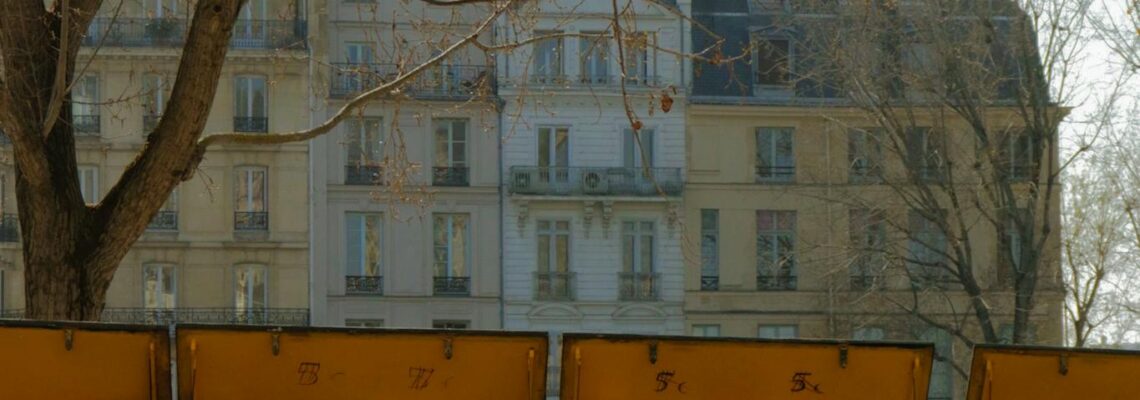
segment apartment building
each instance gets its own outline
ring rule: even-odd
[[[948,361],[968,359],[971,350],[946,332],[908,314],[900,304],[922,303],[925,317],[942,322],[973,319],[965,292],[953,289],[946,276],[927,277],[924,266],[936,264],[950,238],[899,196],[898,181],[907,168],[917,168],[917,179],[944,179],[948,168],[961,168],[955,176],[969,176],[968,168],[980,163],[968,128],[960,121],[936,122],[920,111],[906,134],[907,154],[889,153],[875,122],[844,100],[842,92],[823,90],[793,76],[805,64],[797,64],[797,55],[806,59],[793,33],[772,28],[774,15],[791,11],[782,1],[739,1],[694,2],[693,17],[726,40],[725,54],[741,54],[754,45],[751,58],[729,68],[706,68],[694,78],[686,120],[687,179],[684,192],[686,261],[684,312],[687,332],[693,335],[774,338],[846,338],[881,340],[918,340],[934,342],[940,357],[932,377],[931,398],[953,399],[964,383]],[[976,272],[1004,336],[1012,335],[1012,296],[1007,282],[1016,261],[1008,257],[1019,238],[980,228],[967,234],[978,245],[973,264],[986,268]],[[1060,344],[1063,295],[1058,287],[1059,248],[1046,246],[1045,265],[1029,335],[1039,343]],[[1029,190],[1036,161],[1014,150],[1007,166],[1025,181],[1019,190]],[[1019,121],[1010,110],[994,109],[990,119],[996,128]],[[711,36],[694,28],[692,35],[695,48],[711,42]],[[953,165],[931,164],[928,155],[955,158]],[[1059,222],[1056,206],[1046,217]],[[983,214],[975,210],[967,213],[980,222]],[[916,287],[931,288],[911,298]],[[966,331],[980,336],[975,325]]]
[[[339,126],[337,131],[312,141],[313,285],[314,324],[326,326],[473,329],[500,329],[500,213],[498,183],[499,145],[493,64],[480,52],[467,49],[456,53],[404,87],[401,92],[372,103]],[[375,87],[440,53],[442,45],[472,31],[477,20],[491,16],[484,6],[436,7],[417,2],[327,0],[312,2],[315,23],[322,35],[314,45],[314,75],[318,81],[315,100],[320,118],[332,116],[353,96]]]
[[[122,263],[108,292],[105,321],[138,323],[171,322],[214,322],[248,324],[308,324],[308,227],[306,185],[308,154],[306,143],[269,146],[224,145],[210,150],[193,179],[181,184]],[[72,112],[76,138],[81,189],[88,202],[97,203],[143,146],[147,135],[161,117],[174,80],[188,22],[187,2],[172,0],[123,3],[116,16],[117,4],[106,4],[92,24],[81,50],[79,64],[86,66],[74,83]],[[250,0],[238,21],[205,132],[233,132],[262,133],[300,129],[308,126],[307,24],[303,10],[287,0]],[[17,315],[24,305],[20,242],[9,145],[2,148],[9,153],[0,172],[0,199],[4,214],[0,227],[0,308]]]
[[[682,222],[680,205],[684,163],[684,93],[680,91],[671,111],[647,113],[652,97],[672,87],[684,87],[684,62],[658,48],[681,49],[684,43],[680,18],[663,6],[632,2],[635,23],[625,27],[625,88],[643,126],[635,136],[623,102],[616,41],[575,35],[610,31],[612,5],[595,2],[576,4],[571,18],[567,16],[569,5],[553,2],[537,6],[535,24],[523,31],[512,25],[502,26],[502,41],[509,42],[544,35],[550,36],[516,52],[500,54],[498,69],[503,109],[503,248],[505,329],[549,331],[556,342],[561,332],[616,332],[654,334],[679,334],[683,332],[681,311],[683,263],[681,257]],[[557,394],[559,351],[552,351],[548,396]]]

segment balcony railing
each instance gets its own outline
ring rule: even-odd
[[[347,165],[345,168],[345,185],[379,185],[383,183],[381,174],[382,170],[380,166],[370,165]]]
[[[778,275],[774,276],[770,275],[761,274],[757,276],[757,290],[762,291],[794,291],[797,287],[797,277],[790,275]]]
[[[100,132],[100,115],[72,115],[72,121],[74,134],[77,136],[99,136]]]
[[[708,276],[702,275],[700,278],[700,291],[715,291],[719,290],[719,276]]]
[[[264,117],[234,117],[234,131],[239,132],[262,133],[268,132],[268,118]]]
[[[400,90],[414,97],[444,100],[463,100],[482,94],[494,93],[495,83],[493,70],[487,65],[461,65],[451,64],[437,67],[427,71],[405,83]],[[393,64],[357,63],[332,63],[332,69],[329,96],[335,98],[345,98],[354,96],[392,81],[408,71],[404,66]]]
[[[226,308],[174,308],[170,309],[150,308],[105,308],[101,316],[101,322],[156,325],[166,325],[178,323],[234,324],[239,325],[268,325],[305,326],[309,325],[309,310],[301,308],[256,308],[248,309]],[[23,319],[24,310],[6,310],[0,313],[0,318],[13,319]]]
[[[659,275],[654,273],[619,273],[619,300],[626,301],[654,301],[658,299],[658,289]]]
[[[20,233],[17,214],[11,213],[4,213],[0,222],[0,242],[19,242],[20,238]]]
[[[622,86],[621,75],[585,74],[576,76],[553,74],[531,74],[524,79],[516,80],[514,84],[526,83],[533,86],[540,85],[546,89],[615,88]],[[627,89],[651,88],[660,87],[662,80],[660,76],[627,76],[624,83]]]
[[[470,295],[470,277],[434,277],[433,284],[433,294],[437,296],[466,296]]]
[[[535,297],[537,300],[550,301],[567,301],[573,299],[573,283],[574,275],[570,272],[540,272],[535,274]]]
[[[432,184],[435,186],[443,186],[460,187],[469,186],[468,167],[433,167],[433,173]]]
[[[268,218],[268,212],[239,212],[234,212],[234,229],[237,231],[267,231],[269,223]]]
[[[180,47],[184,45],[187,28],[187,20],[179,18],[120,18],[97,18],[93,20],[83,42],[83,46],[130,47]],[[254,20],[238,19],[235,24],[230,44],[231,48],[238,49],[304,49],[306,45],[307,25],[306,20]]]
[[[153,131],[157,127],[158,123],[161,118],[161,115],[143,115],[143,125],[144,135],[149,133]]]
[[[178,211],[159,211],[152,219],[149,223],[147,229],[150,230],[174,231],[178,229]]]
[[[756,174],[755,178],[757,182],[790,182],[794,180],[795,174],[795,166],[756,166]]]
[[[510,192],[517,194],[546,195],[603,195],[656,196],[662,192],[668,196],[680,196],[683,183],[680,168],[650,168],[604,167],[557,167],[515,166],[510,168]]]
[[[345,293],[352,295],[383,295],[383,276],[350,276],[345,277]]]

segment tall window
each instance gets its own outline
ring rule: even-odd
[[[882,149],[881,142],[883,134],[881,129],[873,128],[849,130],[848,155],[849,167],[849,180],[854,183],[860,183],[877,182],[881,180]]]
[[[936,182],[946,178],[946,172],[945,151],[943,143],[943,138],[930,128],[909,128],[906,133],[907,159],[907,166],[918,180]]]
[[[238,76],[235,81],[235,95],[234,130],[240,132],[267,132],[267,90],[265,76]]]
[[[886,337],[884,329],[877,327],[864,327],[858,328],[853,332],[853,339],[858,340],[878,341],[885,340]]]
[[[635,139],[633,129],[623,129],[624,147],[624,163],[626,168],[641,168],[645,166],[653,167],[654,159],[654,130],[650,129],[640,129]]]
[[[556,182],[567,182],[569,178],[569,135],[569,127],[547,127],[538,127],[538,137],[537,158],[539,169],[538,181],[543,183]]]
[[[239,19],[235,25],[233,36],[237,39],[260,39],[264,40],[266,35],[266,25],[262,22],[267,20],[267,4],[266,0],[250,0],[243,8]]]
[[[73,127],[74,131],[79,134],[97,134],[100,130],[100,119],[98,91],[98,77],[92,74],[88,74],[77,78],[71,92]]]
[[[258,166],[240,167],[236,170],[235,179],[235,230],[268,230],[268,195],[267,168]]]
[[[908,267],[908,272],[911,276],[912,284],[922,287],[940,287],[949,282],[951,276],[948,270],[947,249],[947,240],[946,233],[939,227],[937,219],[944,218],[943,212],[939,211],[937,216],[930,218],[922,214],[930,210],[911,210],[909,214]]]
[[[378,213],[363,213],[351,212],[346,214],[346,292],[353,293],[380,293],[382,286],[380,279],[382,264],[382,215]]]
[[[932,342],[935,346],[934,362],[932,367],[930,384],[928,394],[928,400],[949,400],[953,398],[953,369],[952,365],[953,359],[952,343],[950,334],[942,329],[930,328],[923,332],[920,339],[926,342]]]
[[[714,291],[719,289],[719,210],[715,209],[701,209],[701,245],[700,249],[701,253],[701,266],[700,289]]]
[[[1023,129],[1007,132],[1002,151],[1002,159],[1006,164],[1006,173],[1011,181],[1027,181],[1034,180],[1037,176],[1041,153],[1032,134]]]
[[[151,309],[172,309],[176,307],[176,294],[177,290],[175,274],[175,266],[171,264],[145,264],[143,268],[144,296],[144,307]]]
[[[144,130],[148,132],[153,130],[157,125],[158,119],[163,115],[170,90],[168,79],[162,75],[158,74],[147,74],[143,76],[143,108],[144,114],[143,118]]]
[[[692,327],[692,335],[699,337],[719,337],[721,334],[721,328],[719,324],[693,324]]]
[[[796,279],[795,242],[796,211],[779,211],[761,210],[756,212],[757,228],[756,250],[757,268],[757,290],[795,290],[797,285]]]
[[[235,267],[234,280],[234,303],[235,309],[242,311],[251,311],[262,310],[266,308],[268,303],[267,274],[265,265],[251,264],[242,264]]]
[[[852,250],[855,256],[850,267],[851,284],[853,289],[860,290],[870,289],[882,284],[880,280],[886,268],[886,224],[884,220],[882,210],[864,209],[850,209],[849,214],[849,228]]]
[[[621,300],[656,300],[655,253],[655,222],[643,221],[624,221],[622,225],[622,263]]]
[[[433,184],[440,186],[468,186],[468,148],[467,120],[459,119],[441,119],[434,121],[435,143],[435,158],[433,170]]]
[[[648,85],[653,84],[654,65],[651,50],[654,44],[655,37],[653,34],[645,32],[636,32],[626,36],[623,45],[625,52],[625,72],[628,83],[644,85]]]
[[[798,337],[798,326],[794,325],[760,325],[758,329],[758,337],[762,339],[793,339]]]
[[[563,51],[563,41],[561,37],[556,37],[539,41],[534,44],[534,52],[533,56],[534,68],[532,72],[533,79],[538,82],[557,82],[561,80],[564,74],[564,70],[562,57]],[[558,31],[535,31],[535,37],[562,33]]]
[[[792,51],[792,41],[784,37],[757,37],[754,41],[755,50],[754,54],[755,84],[759,87],[787,87],[791,82]]]
[[[80,188],[81,193],[84,200],[87,204],[95,204],[99,202],[101,194],[99,188],[99,167],[92,165],[80,165],[78,169]]]
[[[349,185],[367,185],[383,183],[381,178],[381,166],[383,159],[383,151],[382,120],[378,118],[358,118],[345,121],[346,164],[345,169],[346,173],[345,183]]]
[[[537,241],[537,298],[542,299],[557,299],[568,300],[571,295],[570,287],[571,281],[569,270],[570,262],[570,222],[566,220],[538,220],[536,229]]]
[[[373,62],[374,56],[373,46],[369,43],[363,42],[350,42],[345,44],[345,52],[344,54],[346,63],[357,65],[362,64],[370,64]]]
[[[470,233],[469,214],[434,214],[433,219],[433,229],[434,235],[433,244],[434,252],[435,294],[448,294],[465,295],[470,293],[469,278],[471,264]]]
[[[600,84],[609,83],[610,78],[609,73],[609,59],[610,45],[609,38],[580,38],[579,47],[581,83],[592,84]],[[583,34],[592,35],[602,35],[602,32],[583,32]]]
[[[793,150],[793,144],[794,128],[759,128],[756,132],[756,182],[789,182],[795,179],[795,160]]]
[[[160,18],[163,17],[173,17],[178,15],[179,6],[178,8],[179,0],[145,0],[144,5],[148,17]]]
[[[1002,234],[999,241],[999,252],[1000,262],[998,270],[998,282],[1002,285],[1007,287],[1015,282],[1017,274],[1021,272],[1023,253],[1026,249],[1019,223],[1025,223],[1032,224],[1028,209],[1022,208],[1016,208],[1002,211],[1003,227]]]

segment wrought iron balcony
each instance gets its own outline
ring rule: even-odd
[[[234,213],[234,227],[235,231],[267,231],[269,223],[268,218],[268,212],[243,212],[239,211]]]
[[[173,308],[169,309],[155,308],[105,308],[100,318],[102,322],[155,325],[167,325],[175,323],[195,323],[218,324],[290,326],[309,326],[309,310],[301,308],[258,308],[248,309],[226,308]],[[0,319],[22,319],[25,315],[24,310],[2,310],[0,314]]]
[[[757,182],[790,182],[794,181],[795,175],[795,166],[756,166],[756,174],[755,178]]]
[[[20,242],[20,233],[17,214],[11,213],[4,213],[0,222],[0,242]]]
[[[662,192],[668,196],[679,196],[683,187],[683,181],[680,168],[649,168],[605,167],[557,167],[515,166],[510,168],[510,193],[518,194],[567,196],[572,195],[607,196],[657,196]]]
[[[345,277],[345,293],[352,295],[376,295],[378,296],[383,294],[383,276],[354,276],[350,275]]]
[[[147,229],[150,230],[173,231],[178,230],[178,211],[163,211],[159,211],[152,219],[149,223]]]
[[[132,47],[179,47],[184,46],[188,23],[184,18],[128,18],[120,17],[115,19],[107,18],[97,18],[93,20],[83,42],[83,46]],[[307,22],[301,19],[283,20],[256,20],[238,19],[235,24],[230,44],[231,48],[238,49],[302,49],[306,48]]]
[[[381,167],[376,165],[345,165],[345,185],[382,185],[383,183]]]
[[[264,133],[268,132],[268,118],[264,117],[234,117],[234,131],[237,132]]]
[[[469,186],[468,167],[433,167],[433,175],[432,182],[433,186],[443,186],[460,187]]]
[[[619,300],[626,301],[654,301],[658,300],[658,296],[659,274],[653,273],[624,273],[619,273]]]
[[[576,76],[560,74],[537,74],[533,73],[524,78],[513,81],[512,85],[517,86],[524,83],[533,86],[538,85],[546,89],[563,89],[616,88],[622,85],[621,76],[604,74],[584,74]],[[649,76],[627,76],[624,83],[627,89],[633,90],[659,87],[663,84],[661,77],[653,75]]]
[[[700,278],[700,291],[719,291],[719,276],[710,276],[702,275]]]
[[[535,296],[536,300],[551,301],[566,301],[573,300],[573,286],[574,274],[570,272],[539,272],[535,274]]]
[[[100,136],[100,115],[72,115],[72,121],[74,134],[77,136]]]
[[[411,96],[419,98],[445,100],[465,100],[483,94],[494,94],[495,84],[494,73],[491,66],[483,65],[462,65],[452,64],[439,66],[427,71],[405,83],[400,89]],[[403,66],[396,64],[364,63],[332,63],[332,69],[329,96],[335,98],[349,98],[392,81],[407,71]]]
[[[793,291],[797,289],[797,277],[792,275],[768,275],[763,273],[757,276],[757,290],[762,291]]]
[[[470,295],[470,277],[434,277],[433,284],[433,294],[437,296],[466,296]]]
[[[161,115],[143,115],[143,125],[144,135],[149,133],[153,131],[157,127],[158,123],[161,118]]]

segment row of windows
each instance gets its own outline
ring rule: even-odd
[[[791,182],[795,180],[796,163],[794,147],[795,128],[765,127],[756,129],[756,165],[755,178],[757,182]],[[916,179],[927,181],[939,181],[945,178],[947,165],[945,135],[940,135],[931,128],[918,127],[907,130],[905,141],[905,160],[907,168],[914,173]],[[850,181],[854,183],[873,183],[882,181],[884,159],[884,144],[887,139],[882,129],[849,129],[847,158]],[[1030,135],[1012,133],[1003,146],[1001,159],[1006,160],[1002,166],[1010,180],[1017,181],[1032,179],[1036,174],[1039,157]]]
[[[470,214],[458,213],[437,213],[432,215],[432,245],[433,293],[437,295],[470,295],[470,278],[474,261],[472,257],[471,230]],[[346,294],[383,295],[383,256],[382,251],[383,213],[350,212],[345,214],[346,232],[345,241],[346,255],[345,276]]]
[[[756,214],[756,261],[758,290],[796,290],[796,211],[758,210]],[[917,209],[908,212],[906,264],[912,283],[925,286],[946,284],[952,281],[952,265],[948,258],[947,234],[936,222],[942,218],[929,218]],[[850,243],[855,256],[848,268],[854,289],[870,289],[881,279],[888,265],[889,246],[887,236],[887,223],[883,210],[851,209],[849,213]],[[714,291],[719,289],[720,214],[718,209],[700,209],[701,290]],[[1000,269],[999,278],[1006,278],[1019,267],[1022,250],[1021,237],[1013,222],[1013,215],[1007,215],[1007,228],[999,244],[1003,267]]]
[[[360,185],[383,184],[382,168],[386,160],[384,149],[385,137],[382,126],[382,119],[377,117],[364,117],[346,121],[344,127],[346,147],[346,170],[345,183],[351,185]],[[432,167],[432,184],[438,186],[469,186],[469,128],[470,122],[466,119],[457,119],[441,118],[432,121],[434,163]]]
[[[624,75],[627,82],[634,84],[654,84],[656,72],[655,54],[652,50],[655,46],[656,37],[652,33],[640,32],[629,34],[623,38],[622,46],[624,50],[624,74],[619,71],[620,66],[608,33],[599,31],[582,31],[580,35],[593,37],[579,37],[577,50],[579,75],[577,80],[566,79],[567,60],[566,38],[558,37],[539,40],[533,46],[531,80],[538,82],[551,83],[608,84],[616,83],[619,76]],[[539,37],[564,34],[560,31],[534,31],[534,37]]]
[[[238,264],[233,267],[232,275],[233,279],[232,291],[233,307],[237,309],[265,309],[268,305],[268,295],[267,266],[260,264]],[[143,269],[143,306],[152,309],[173,309],[177,307],[178,291],[176,264],[144,264]]]
[[[372,328],[378,328],[385,327],[385,321],[382,319],[366,319],[350,318],[344,320],[344,325],[347,327]],[[448,329],[457,330],[468,329],[470,325],[470,321],[466,320],[432,320],[431,328],[436,329]]]

